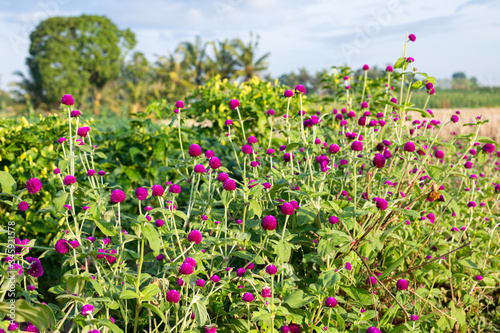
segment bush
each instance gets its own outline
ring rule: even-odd
[[[8,299],[16,299],[16,322],[2,322],[3,328],[30,330],[99,331],[204,332],[274,332],[377,332],[469,330],[475,332],[498,327],[498,259],[498,152],[494,141],[477,135],[482,119],[470,125],[476,131],[445,142],[439,134],[448,123],[460,121],[456,114],[447,123],[411,121],[411,112],[433,116],[407,101],[397,100],[385,86],[389,77],[381,80],[361,78],[362,83],[349,89],[350,99],[340,94],[337,100],[314,103],[345,103],[346,110],[330,112],[301,111],[299,106],[305,94],[297,86],[293,97],[282,97],[285,91],[255,80],[256,92],[248,91],[247,84],[229,93],[219,92],[210,82],[198,99],[180,110],[182,120],[205,105],[236,105],[233,99],[241,94],[253,97],[239,101],[243,116],[259,115],[240,126],[222,126],[227,117],[213,116],[214,130],[183,127],[175,120],[163,128],[147,119],[132,121],[130,129],[116,131],[110,136],[78,124],[78,119],[67,117],[66,140],[50,151],[47,162],[58,166],[61,174],[40,177],[38,166],[19,174],[9,166],[17,181],[7,171],[0,174],[6,221],[7,251],[1,267],[3,275],[1,312],[8,316]],[[15,239],[22,231],[21,223],[35,215],[56,221],[54,234],[49,236],[50,247],[40,245],[38,239]],[[411,65],[400,58],[396,63],[406,97],[432,79],[408,86],[416,74]],[[38,286],[55,271],[61,274],[46,293]],[[63,135],[62,119],[51,118],[55,127],[48,142]],[[257,101],[265,86],[278,106]],[[48,264],[44,259],[49,252],[58,263]],[[72,112],[72,106],[63,106],[63,116]],[[367,84],[380,93],[367,95]],[[276,115],[267,115],[267,108],[274,108]],[[212,90],[218,97],[207,101]],[[11,281],[15,281],[15,292],[10,292]],[[41,178],[42,189],[34,178]]]

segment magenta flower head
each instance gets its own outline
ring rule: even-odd
[[[60,169],[59,168],[55,168],[53,171],[54,174],[56,175],[60,174]]]
[[[124,201],[126,197],[124,192],[123,191],[119,189],[114,189],[111,194],[110,201],[113,203],[120,203]]]
[[[233,121],[231,119],[228,119],[225,121],[225,125],[228,126],[233,125]]]
[[[77,133],[77,135],[81,137],[85,137],[87,136],[89,131],[90,131],[90,127],[86,126],[84,127],[82,127],[78,128]]]
[[[217,179],[219,181],[223,182],[229,178],[229,177],[226,173],[222,172],[218,174]]]
[[[282,333],[290,333],[290,329],[289,326],[285,325],[283,325],[280,330],[281,332]]]
[[[29,204],[25,201],[21,201],[18,205],[18,210],[21,211],[25,211],[29,208]]]
[[[250,302],[254,301],[255,298],[254,297],[252,293],[249,292],[245,293],[242,297],[242,301],[245,302],[249,303]]]
[[[331,144],[328,149],[330,154],[335,154],[339,152],[340,148],[337,144]]]
[[[31,194],[34,194],[40,191],[42,187],[42,184],[40,180],[36,178],[31,178],[26,181],[26,187],[27,191]]]
[[[393,67],[389,65],[389,66],[386,67],[386,71],[389,72],[393,72]]]
[[[467,161],[464,165],[466,169],[471,169],[473,165],[474,164],[470,161]]]
[[[190,264],[186,262],[184,262],[179,268],[179,273],[183,275],[189,275],[193,273],[194,271],[194,267]]]
[[[381,154],[376,154],[374,158],[373,159],[373,165],[378,168],[381,168],[385,166],[386,160],[385,156]]]
[[[81,116],[81,112],[78,110],[74,110],[72,111],[71,111],[70,115],[73,119],[74,118]]]
[[[55,249],[58,253],[63,254],[67,253],[70,249],[70,247],[66,239],[60,239],[56,242],[55,247]]]
[[[246,144],[242,146],[241,151],[245,154],[252,154],[253,150],[251,146],[247,144]]]
[[[256,137],[252,135],[253,136],[249,136],[247,140],[248,144],[254,144],[258,142],[258,141]]]
[[[489,154],[494,152],[496,148],[496,146],[495,145],[490,143],[486,143],[482,148],[484,152]]]
[[[382,198],[378,198],[376,201],[376,206],[379,210],[383,211],[387,209],[388,205],[388,204],[386,200]]]
[[[240,102],[236,99],[232,99],[229,104],[230,104],[230,108],[233,110],[240,106]]]
[[[63,181],[64,185],[68,186],[73,184],[76,183],[76,179],[75,177],[71,175],[66,175],[68,176],[65,176]]]
[[[167,301],[171,303],[178,303],[180,299],[180,295],[178,291],[176,290],[169,290],[168,292],[167,290],[166,297]]]
[[[370,67],[368,66],[370,65],[365,64],[364,66],[363,64],[363,69],[364,71],[368,71]]]
[[[412,321],[416,321],[420,319],[419,318],[417,315],[413,315],[410,317]]]
[[[204,281],[206,280],[201,279],[197,279],[196,282],[195,282],[198,287],[204,287],[206,282]]]
[[[285,90],[284,95],[284,97],[288,98],[293,96],[294,94],[292,90]]]
[[[188,240],[189,242],[193,242],[196,244],[200,244],[202,240],[202,234],[197,230],[192,230],[188,235]]]
[[[71,94],[67,94],[62,97],[61,103],[65,105],[70,106],[74,105],[74,99]]]
[[[277,269],[276,266],[272,265],[268,265],[266,268],[266,273],[270,274],[271,275],[275,275],[277,273]]]
[[[236,182],[232,179],[227,178],[223,183],[223,186],[224,190],[229,191],[234,191],[236,188]]]
[[[340,221],[339,220],[337,216],[333,216],[329,217],[329,223],[332,224],[336,224]]]
[[[471,208],[475,208],[476,207],[476,203],[474,201],[470,201],[467,203],[467,207]]]
[[[293,158],[294,160],[294,156],[293,154],[288,152],[289,153],[285,153],[283,156],[283,160],[286,162],[290,162]]]
[[[164,188],[160,185],[153,185],[152,190],[152,195],[155,196],[163,196],[164,192]]]
[[[207,150],[205,153],[205,158],[209,159],[213,157],[214,156],[214,152],[211,150]]]
[[[90,304],[84,304],[81,310],[81,315],[83,316],[87,316],[91,315],[94,310],[94,306]]]
[[[403,150],[407,152],[414,152],[416,148],[415,149],[415,144],[413,142],[409,141],[404,145]]]
[[[483,279],[484,278],[480,275],[478,275],[474,277],[477,281],[482,281]]]
[[[183,108],[185,107],[184,102],[179,100],[179,101],[176,102],[175,105],[176,108]]]
[[[194,172],[197,173],[206,173],[206,170],[202,164],[198,164],[194,166]]]
[[[409,35],[408,37],[411,42],[415,42],[416,38],[415,34],[409,34]]]
[[[304,86],[302,85],[297,85],[294,90],[295,90],[296,93],[306,94],[306,90]]]
[[[16,263],[14,263],[10,265],[7,270],[10,271],[17,271],[18,275],[22,275],[23,270],[22,266]]]
[[[444,157],[444,152],[441,150],[436,150],[434,154],[435,157],[439,159],[445,158]]]
[[[352,151],[356,151],[358,152],[363,150],[363,146],[362,142],[358,141],[353,141],[351,145],[351,149]]]
[[[371,326],[373,327],[369,327],[366,332],[367,333],[381,333],[381,332],[377,327]]]
[[[202,150],[200,146],[197,144],[192,144],[189,149],[188,151],[190,156],[193,157],[197,157],[201,155],[202,154]]]
[[[159,219],[158,218],[155,222],[155,226],[158,227],[162,227],[165,223],[163,220]]]
[[[94,176],[97,172],[93,169],[89,169],[87,173],[88,176],[90,177]]]
[[[335,307],[337,304],[337,300],[333,297],[328,297],[325,301],[325,306],[331,308]]]
[[[246,271],[246,269],[244,268],[238,268],[237,271],[237,276],[239,277],[243,277],[245,275]]]
[[[292,204],[287,202],[286,202],[282,204],[280,210],[281,208],[281,213],[284,215],[293,215],[294,211],[294,208]]]
[[[27,270],[27,273],[31,276],[35,278],[38,278],[42,276],[44,272],[43,268],[38,258],[27,257],[26,260],[29,264],[30,262],[30,266]]]
[[[215,283],[218,283],[220,281],[220,277],[217,275],[212,275],[210,278],[211,281]]]
[[[270,116],[274,116],[275,115],[275,111],[273,109],[269,109],[267,112],[267,115]]]
[[[407,280],[403,279],[399,279],[396,284],[397,289],[401,291],[403,290],[407,290],[409,285]]]
[[[170,186],[169,191],[171,193],[177,194],[181,193],[181,189],[180,185],[176,184],[174,184]]]
[[[367,102],[365,101],[361,103],[361,108],[368,108],[369,106]]]
[[[451,116],[451,120],[453,123],[457,123],[459,121],[459,117],[457,115],[453,115]]]
[[[276,151],[272,148],[269,148],[266,152],[267,155],[273,155],[275,152]]]
[[[263,229],[271,231],[276,229],[277,226],[277,222],[275,217],[271,215],[266,215],[268,216],[265,216],[261,223]]]
[[[146,188],[140,187],[136,190],[135,195],[136,193],[136,198],[141,201],[146,199],[148,195],[148,190]]]
[[[197,265],[197,264],[194,258],[191,257],[187,257],[184,261],[184,263],[187,263],[193,266],[194,267],[198,266]]]

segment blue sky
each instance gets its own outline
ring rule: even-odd
[[[67,16],[85,14],[106,15],[121,28],[131,28],[136,34],[138,41],[136,49],[142,51],[152,60],[156,54],[166,54],[174,50],[180,41],[193,40],[195,35],[201,35],[204,40],[239,37],[248,40],[250,31],[260,35],[260,53],[271,51],[269,72],[275,76],[295,70],[303,66],[313,71],[332,66],[346,64],[358,69],[364,64],[383,66],[392,63],[400,56],[406,32],[417,34],[417,41],[409,46],[408,55],[416,59],[415,65],[419,70],[440,78],[449,78],[453,72],[463,71],[469,76],[475,76],[484,85],[500,85],[499,55],[500,51],[500,1],[490,0],[421,0],[417,1],[401,0],[353,0],[349,1],[323,0],[124,0],[117,1],[105,0],[0,0],[0,88],[7,88],[7,83],[16,79],[12,72],[19,70],[26,71],[25,62],[29,45],[29,34],[39,22],[51,16]]]

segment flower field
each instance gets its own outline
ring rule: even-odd
[[[467,124],[458,110],[436,119],[433,111],[411,102],[412,92],[425,86],[428,102],[434,93],[435,78],[414,68],[416,60],[407,55],[419,44],[413,34],[407,36],[402,55],[386,68],[386,77],[369,80],[365,64],[363,77],[355,77],[348,67],[337,67],[325,81],[330,95],[310,99],[304,86],[288,87],[254,78],[236,85],[216,77],[194,90],[183,102],[155,101],[142,113],[120,126],[94,120],[71,95],[63,95],[59,111],[32,124],[25,119],[0,121],[1,245],[0,332],[206,332],[328,332],[394,333],[399,332],[500,332],[500,238],[499,234],[500,152],[494,139],[479,134],[487,119],[478,114]]]

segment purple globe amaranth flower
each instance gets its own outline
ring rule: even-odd
[[[453,115],[451,116],[451,120],[453,123],[457,123],[459,121],[459,117],[457,115]]]
[[[85,137],[87,136],[89,131],[90,131],[90,127],[86,126],[82,127],[81,127],[77,129],[77,135],[81,137]]]
[[[94,306],[90,304],[84,304],[81,310],[81,315],[86,317],[87,316],[91,315],[94,310]]]
[[[250,302],[254,301],[255,298],[253,294],[249,292],[245,293],[242,297],[242,301],[245,302],[249,303]]]
[[[484,278],[480,275],[476,275],[474,278],[478,281],[482,281],[483,279]]]
[[[420,319],[419,318],[417,315],[413,315],[410,317],[412,321],[416,321]]]
[[[474,201],[470,201],[467,203],[467,207],[471,208],[475,208],[476,207],[476,203]]]
[[[217,179],[217,180],[222,182],[226,181],[229,177],[226,173],[222,172],[218,174]]]
[[[366,64],[362,66],[364,67],[362,68],[364,71],[368,71],[370,67],[368,66],[370,65]]]
[[[373,165],[378,168],[381,168],[385,166],[386,160],[385,156],[381,154],[376,154],[374,158],[373,159]]]
[[[275,111],[273,109],[269,109],[267,112],[267,115],[270,116],[274,116],[275,115]]]
[[[200,244],[202,240],[202,235],[200,231],[196,230],[192,230],[188,235],[188,241],[196,244]]]
[[[403,290],[407,290],[408,288],[408,281],[404,279],[399,279],[396,284],[397,289],[401,291]]]
[[[97,172],[93,169],[89,169],[87,173],[88,176],[90,177],[94,176]]]
[[[415,42],[416,38],[415,34],[409,34],[409,35],[408,37],[411,42]]]
[[[14,263],[10,265],[7,270],[10,271],[17,271],[17,272],[19,276],[22,275],[23,271],[23,270],[22,266],[16,263]]]
[[[163,226],[164,226],[165,222],[161,219],[157,219],[155,222],[155,226],[159,228]]]
[[[233,121],[231,119],[228,119],[225,121],[225,125],[228,126],[233,125]]]
[[[137,187],[135,194],[137,199],[141,201],[146,199],[148,195],[148,190],[146,188],[140,187],[138,189]]]
[[[212,275],[210,278],[211,281],[215,283],[218,283],[220,281],[220,277],[217,275]]]
[[[371,326],[373,327],[369,327],[366,332],[367,333],[381,333],[381,332],[377,327]]]
[[[40,191],[42,187],[42,185],[41,181],[37,178],[31,178],[26,181],[26,187],[27,191],[31,194],[34,194]]]
[[[236,99],[232,99],[229,104],[231,109],[233,110],[240,106],[240,102]]]
[[[263,229],[271,231],[276,229],[277,225],[277,222],[275,217],[271,215],[267,215],[262,221],[261,224]]]
[[[339,222],[339,218],[336,216],[333,216],[329,217],[329,223],[331,224],[335,224]]]
[[[176,102],[175,105],[176,108],[183,108],[185,107],[184,102],[179,100],[179,101]]]
[[[170,186],[169,191],[171,193],[177,194],[181,193],[181,189],[180,185],[176,184],[174,184]]]
[[[389,65],[389,66],[386,67],[386,71],[389,72],[393,72],[393,67]]]
[[[18,206],[18,210],[21,211],[27,211],[25,210],[29,209],[29,205],[26,201],[23,201],[19,202]]]
[[[204,173],[206,173],[206,171],[205,167],[201,164],[198,164],[194,166],[194,172],[199,174]]]
[[[352,267],[351,263],[347,262],[346,261],[345,268],[349,271],[353,270],[352,269]]]
[[[210,168],[215,170],[219,168],[221,165],[220,159],[216,157],[211,157],[209,161],[209,164]]]
[[[78,110],[74,110],[72,111],[71,111],[70,115],[72,118],[76,118],[80,116],[81,116],[81,112]]]
[[[245,274],[247,270],[244,268],[238,268],[236,273],[238,277],[243,277]]]
[[[166,297],[167,301],[171,303],[178,303],[180,299],[180,295],[178,291],[176,290],[169,290],[168,292],[167,290]]]
[[[296,86],[295,89],[294,89],[296,93],[306,94],[306,90],[304,86],[299,84],[299,85]]]
[[[266,287],[263,287],[261,290],[261,296],[264,298],[271,298],[272,296],[271,289]]]
[[[361,103],[361,107],[362,109],[367,108],[369,107],[368,103],[365,101]]]
[[[291,153],[287,152],[289,153],[285,153],[283,156],[283,159],[285,162],[289,162],[296,157]]]
[[[409,141],[407,142],[406,142],[403,148],[404,151],[409,152],[414,152],[416,148],[414,143],[410,141]]]
[[[258,141],[256,137],[254,136],[249,136],[247,140],[247,143],[250,144],[256,144]]]
[[[441,150],[436,150],[434,154],[435,157],[439,159],[445,158],[444,157],[444,152]]]
[[[69,245],[67,240],[65,239],[60,239],[56,242],[55,247],[55,249],[58,253],[63,254],[67,253],[70,249],[70,245]]]
[[[188,263],[194,267],[197,267],[197,264],[194,258],[191,257],[187,257],[184,261],[184,263]]]
[[[411,63],[415,61],[413,57],[407,57],[406,60],[406,62]]]
[[[358,125],[361,126],[365,126],[366,124],[366,120],[368,119],[364,116],[363,116],[359,118],[358,121]]]
[[[70,106],[74,105],[74,99],[71,94],[66,94],[62,97],[61,102],[61,103],[65,105]]]
[[[247,144],[246,144],[241,147],[241,150],[243,153],[248,155],[253,153],[253,150],[251,146]]]
[[[206,280],[201,279],[197,279],[196,282],[195,282],[198,287],[204,287],[206,282],[204,281]]]
[[[351,145],[351,150],[354,151],[358,151],[358,152],[363,150],[363,146],[362,142],[358,141],[353,141]]]
[[[294,211],[294,208],[292,204],[287,202],[286,202],[282,204],[280,209],[282,214],[285,215],[293,215]]]
[[[286,325],[283,325],[280,330],[281,332],[282,333],[290,333],[290,327]]]
[[[227,178],[223,183],[223,186],[224,190],[229,191],[234,191],[236,188],[236,182],[232,179]]]
[[[29,264],[30,262],[30,266],[27,270],[27,273],[31,276],[35,278],[38,278],[42,276],[44,272],[43,268],[38,258],[27,257],[26,260]]]
[[[183,275],[189,275],[193,273],[194,272],[194,268],[191,264],[184,262],[184,263],[180,265],[179,269],[179,273]]]
[[[331,144],[328,149],[330,154],[335,154],[339,152],[340,148],[337,144]]]
[[[151,189],[152,191],[152,195],[158,197],[159,197],[163,196],[164,192],[164,188],[160,185],[153,185]]]
[[[474,164],[470,161],[467,161],[464,165],[465,168],[467,169],[471,169],[473,165]]]
[[[333,297],[328,297],[325,301],[325,306],[331,308],[335,307],[337,304],[337,300]]]
[[[214,153],[212,150],[207,150],[205,153],[205,158],[209,159],[213,157],[214,157],[215,154]]]
[[[266,152],[267,155],[273,155],[275,152],[275,150],[271,148],[269,148]]]
[[[188,152],[191,157],[197,157],[201,155],[202,154],[202,150],[200,146],[197,144],[192,144],[189,149]]]
[[[77,240],[72,240],[68,241],[68,244],[73,248],[77,248],[81,245],[80,244]]]
[[[275,275],[277,273],[277,269],[276,266],[272,265],[268,265],[266,268],[266,273],[270,274],[271,275]]]
[[[285,90],[284,94],[285,95],[283,96],[288,98],[293,96],[294,94],[292,90]]]
[[[482,150],[486,153],[493,153],[495,151],[496,147],[495,145],[490,143],[486,143],[482,148]]]
[[[63,181],[64,185],[69,186],[75,183],[76,183],[76,178],[72,175],[68,175],[66,176],[65,176]]]
[[[387,201],[385,199],[381,198],[377,198],[376,202],[376,206],[379,210],[383,211],[387,209],[388,205]]]
[[[126,197],[124,192],[123,191],[119,189],[114,189],[111,194],[110,201],[113,203],[120,203],[124,201]]]

